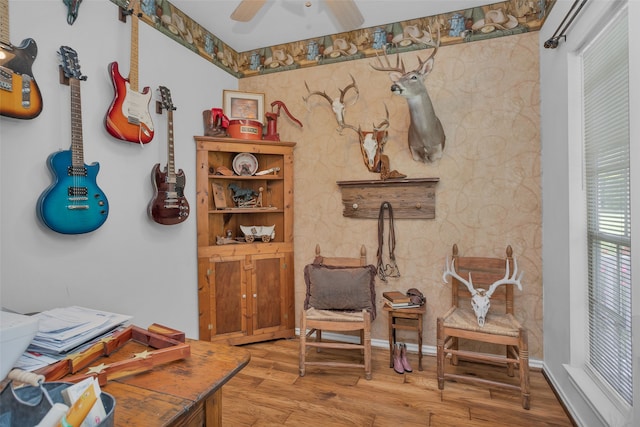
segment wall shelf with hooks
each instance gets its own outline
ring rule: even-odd
[[[343,205],[344,205],[343,216],[355,218],[378,218],[381,204],[386,201],[392,205],[395,218],[400,219],[435,219],[435,187],[440,178],[407,178],[405,179],[375,180],[343,181],[338,181],[337,185],[341,188]]]

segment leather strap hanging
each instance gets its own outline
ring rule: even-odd
[[[394,253],[396,241],[395,240],[395,231],[392,205],[386,201],[381,204],[378,219],[378,240],[377,263],[377,269],[378,275],[382,281],[387,282],[387,277],[391,277],[396,278],[401,276],[396,262]],[[389,230],[388,241],[389,263],[385,264],[383,260],[384,238],[384,214],[386,208],[389,213]]]

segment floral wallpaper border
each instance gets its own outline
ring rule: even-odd
[[[239,78],[359,59],[374,56],[385,48],[388,53],[397,53],[432,48],[439,32],[441,46],[469,42],[513,35],[540,29],[556,0],[510,0],[464,10],[355,30],[241,52],[237,52],[180,10],[167,0],[140,0],[141,20],[234,76]],[[120,7],[127,8],[130,0],[109,0]]]

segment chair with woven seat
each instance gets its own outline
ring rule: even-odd
[[[374,266],[366,264],[366,248],[362,246],[359,257],[350,258],[344,257],[321,257],[319,244],[315,250],[316,254],[313,263],[304,267],[304,275],[306,286],[306,294],[304,306],[301,315],[299,357],[300,377],[305,375],[307,366],[321,366],[335,368],[363,368],[367,380],[371,379],[371,322],[376,318],[375,295],[375,282],[376,270]],[[307,348],[315,348],[319,353],[321,349],[360,350],[362,354],[362,362],[340,362],[328,357],[311,360],[307,359]],[[345,333],[359,332],[359,343],[328,341],[322,341],[322,331]],[[315,340],[311,339],[315,333]]]
[[[439,389],[443,391],[445,380],[450,380],[519,391],[521,395],[522,407],[527,410],[530,406],[529,361],[527,331],[514,316],[514,285],[520,286],[520,277],[516,277],[518,264],[514,261],[511,245],[506,248],[506,258],[474,257],[460,257],[458,251],[458,246],[454,244],[452,258],[443,276],[444,280],[451,277],[452,295],[452,307],[443,315],[437,318],[437,376]],[[453,365],[458,365],[458,359],[507,366],[507,376],[513,377],[516,367],[519,373],[519,382],[497,377],[493,379],[483,378],[476,375],[466,375],[463,369],[458,368],[453,372],[445,372],[445,360],[449,356]],[[503,346],[505,350],[504,355],[488,353],[484,347],[477,351],[459,348],[461,340],[469,340]],[[489,296],[491,303],[490,308],[484,316],[473,311],[471,299],[475,293]]]

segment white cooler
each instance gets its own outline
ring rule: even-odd
[[[4,379],[32,341],[38,331],[38,319],[33,317],[10,312],[0,311],[0,381]]]

